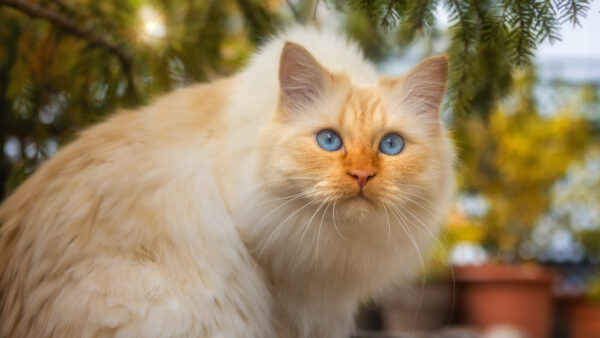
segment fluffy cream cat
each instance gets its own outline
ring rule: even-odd
[[[123,112],[87,130],[40,167],[0,208],[0,337],[173,337],[347,337],[352,328],[353,317],[359,303],[397,281],[412,277],[420,263],[420,255],[434,238],[453,191],[453,150],[438,115],[446,81],[447,63],[445,56],[427,59],[400,78],[379,77],[373,66],[364,60],[356,45],[335,34],[296,27],[269,42],[238,75],[209,84],[201,84],[170,93],[144,109]]]

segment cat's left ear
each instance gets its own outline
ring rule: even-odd
[[[280,103],[287,109],[295,110],[303,108],[307,105],[314,102],[323,96],[331,81],[331,76],[305,48],[295,43],[286,42],[280,57],[279,73],[280,93]]]
[[[436,119],[439,117],[439,110],[445,91],[448,72],[448,58],[444,55],[429,57],[413,68],[401,78],[395,79],[387,79],[382,81],[393,87],[394,100],[398,100],[400,105],[419,115],[423,114]]]

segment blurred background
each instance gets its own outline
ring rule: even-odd
[[[385,74],[400,75],[428,55],[446,53],[452,58],[449,85],[442,113],[458,149],[457,177],[459,188],[455,206],[437,243],[417,280],[387,294],[367,305],[358,318],[359,335],[377,336],[379,332],[436,332],[458,337],[482,333],[492,337],[600,337],[600,2],[583,1],[459,0],[431,1],[377,0],[0,0],[0,201],[4,198],[44,161],[85,127],[101,120],[118,108],[133,108],[150,102],[157,95],[195,82],[208,81],[235,73],[245,64],[258,45],[283,28],[294,23],[312,24],[344,31],[359,42],[367,55]]]

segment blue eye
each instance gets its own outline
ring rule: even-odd
[[[329,151],[335,151],[340,149],[342,145],[342,140],[340,136],[334,131],[327,129],[319,131],[316,135],[316,140],[319,146],[323,149]]]
[[[389,133],[384,136],[381,141],[379,145],[379,149],[382,153],[393,156],[398,154],[402,152],[405,146],[405,142],[403,138],[399,135],[394,133]]]

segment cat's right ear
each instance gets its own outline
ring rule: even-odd
[[[295,43],[286,42],[284,46],[280,57],[279,72],[280,96],[280,103],[284,109],[291,111],[301,109],[307,105],[312,103],[319,99],[323,95],[331,80],[331,76],[305,48]]]
[[[393,79],[383,79],[381,83],[392,88],[394,95],[394,101],[418,115],[427,117],[431,120],[438,120],[440,107],[444,96],[446,86],[448,71],[448,58],[444,55],[440,55],[427,58],[416,66],[411,69],[408,73],[401,77]]]

